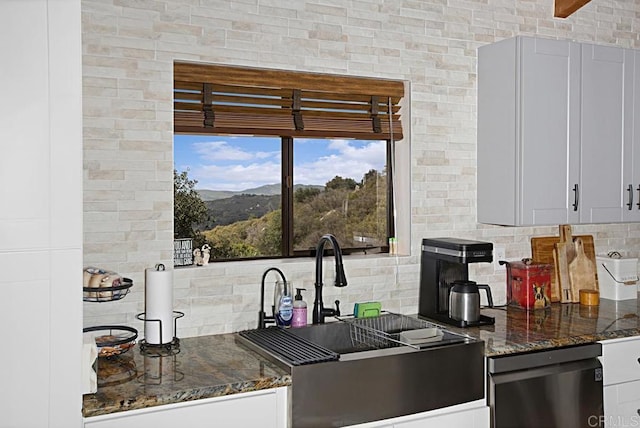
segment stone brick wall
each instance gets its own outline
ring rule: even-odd
[[[509,0],[431,0],[409,1],[371,0],[292,1],[278,0],[82,0],[84,145],[84,264],[110,268],[136,281],[131,294],[119,302],[84,304],[84,325],[123,323],[143,329],[135,314],[144,311],[144,270],[158,263],[172,264],[172,67],[174,60],[182,60],[400,79],[410,82],[410,120],[405,120],[405,127],[410,127],[410,161],[403,167],[411,170],[410,209],[410,256],[350,257],[344,262],[350,284],[345,289],[325,288],[325,303],[340,298],[347,313],[357,301],[381,300],[385,309],[409,313],[417,311],[420,241],[422,237],[453,236],[490,241],[505,247],[508,260],[530,256],[529,236],[557,234],[556,227],[512,228],[480,225],[475,221],[476,131],[476,49],[482,45],[516,35],[535,35],[639,48],[640,16],[637,1],[594,0],[566,20],[553,18],[553,1]],[[313,259],[210,264],[206,267],[177,269],[174,273],[175,309],[186,313],[177,325],[180,337],[235,331],[252,327],[257,323],[260,281],[264,269],[277,265],[298,286],[306,287],[309,305],[313,295]],[[624,248],[640,251],[640,226],[631,224],[576,226],[573,233],[593,233],[598,253]],[[472,278],[493,285],[495,303],[504,303],[504,274],[486,263],[472,266]],[[270,301],[274,278],[268,277],[267,297]],[[327,263],[325,284],[330,281],[332,269]]]

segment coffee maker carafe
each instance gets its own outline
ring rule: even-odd
[[[461,303],[468,307],[469,302],[476,302],[477,289],[483,289],[487,292],[488,302],[492,306],[492,300],[489,287],[485,285],[479,285],[468,279],[468,263],[492,262],[493,243],[454,238],[438,238],[428,239],[424,238],[422,242],[419,303],[419,316],[432,319],[460,327],[467,327],[494,324],[495,318],[479,314],[479,293],[477,300],[477,311],[467,309],[460,311]],[[455,286],[455,292],[452,297],[451,292]]]

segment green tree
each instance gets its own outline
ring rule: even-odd
[[[380,175],[375,169],[370,169],[365,175],[363,179],[361,184],[363,185],[372,180],[376,180],[376,182]]]
[[[355,235],[367,237],[370,244],[374,243],[370,240],[374,238],[378,245],[383,245],[386,241],[387,228],[386,219],[386,196],[387,186],[385,173],[380,173],[372,169],[364,176],[361,187],[356,191],[349,195],[349,211],[347,214],[347,227]]]
[[[387,238],[386,209],[386,171],[379,172],[373,169],[365,174],[359,182],[353,179],[337,176],[325,184],[325,189],[315,188],[298,189],[294,195],[295,228],[294,233],[294,248],[300,250],[313,249],[322,235],[332,232],[343,247],[380,246],[385,245]],[[262,215],[248,215],[244,213],[246,220],[239,220],[227,225],[219,225],[201,234],[212,247],[212,259],[231,259],[251,257],[278,256],[281,252],[281,210],[277,208]],[[230,203],[225,209],[233,211],[236,205]]]
[[[326,233],[332,233],[343,246],[351,242],[351,236],[345,228],[345,215],[348,210],[348,198],[358,184],[352,179],[336,176],[325,185],[325,191],[318,193],[315,197],[305,200],[301,204],[294,200],[294,209],[296,218],[294,236],[294,248],[314,248],[320,237]]]
[[[354,179],[350,178],[343,178],[339,176],[335,176],[333,179],[326,183],[326,190],[353,190],[357,187],[357,183]]]
[[[314,198],[320,194],[321,190],[317,188],[313,187],[301,187],[296,190],[294,194],[294,199],[295,203],[304,203]]]
[[[188,178],[188,171],[184,171],[179,173],[174,169],[174,238],[200,238],[203,236],[193,229],[194,224],[206,221],[208,216],[206,206],[195,189],[198,180],[192,180]],[[194,242],[194,247],[198,247],[204,243]]]
[[[204,232],[207,242],[212,246],[211,255],[213,259],[230,259],[248,257],[255,257],[260,255],[256,248],[251,242],[250,234],[252,229],[261,228],[255,224],[262,222],[260,218],[250,220],[240,221],[230,225],[222,226],[218,226],[211,230]]]
[[[266,214],[263,218],[264,225],[257,237],[257,246],[261,255],[280,255],[282,251],[282,243],[281,210],[279,209]]]

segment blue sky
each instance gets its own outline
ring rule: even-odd
[[[254,138],[226,136],[208,136],[174,135],[174,167],[179,172],[189,169],[189,178],[198,180],[197,189],[222,190],[238,191],[280,182],[280,138]],[[386,146],[384,141],[365,141],[338,139],[327,140],[296,139],[294,145],[294,183],[323,185],[337,175],[359,181],[369,169],[383,170],[386,160]]]

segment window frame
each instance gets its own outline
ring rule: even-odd
[[[294,185],[293,181],[294,171],[294,158],[293,154],[295,138],[289,137],[281,137],[281,220],[282,238],[280,255],[233,258],[222,259],[212,258],[208,262],[216,262],[271,259],[304,257],[315,256],[315,248],[294,250]],[[393,176],[394,169],[392,152],[393,146],[390,140],[386,140],[386,165],[387,171],[386,178],[387,182],[386,201],[386,219],[387,239],[384,245],[365,247],[351,247],[341,244],[342,255],[389,253],[388,239],[395,236],[395,232]],[[175,133],[182,135],[213,135],[211,134],[201,134]],[[331,248],[324,248],[325,253],[330,253]],[[247,137],[253,137],[253,135],[241,135]]]
[[[315,256],[315,248],[307,250],[295,250],[293,244],[294,233],[293,149],[295,137],[316,139],[347,138],[361,140],[386,140],[387,195],[386,202],[387,240],[382,246],[369,248],[355,247],[343,247],[344,254],[389,253],[388,238],[396,236],[396,210],[394,186],[396,141],[404,138],[400,110],[404,98],[405,82],[383,79],[347,76],[340,76],[301,72],[175,62],[174,67],[174,133],[186,135],[230,135],[279,137],[281,141],[281,216],[282,238],[280,255],[219,259],[212,259],[211,262]],[[289,111],[291,125],[279,120],[276,129],[265,129],[264,116],[254,115],[244,108],[239,109],[250,125],[240,129],[237,121],[228,122],[229,127],[216,126],[216,108],[214,99],[217,95],[228,101],[229,95],[211,92],[215,85],[225,85],[226,91],[237,91],[229,88],[234,85],[243,86],[237,90],[246,100],[246,93],[259,93],[261,87],[268,87],[269,93],[291,93],[290,97],[283,95],[278,107],[262,111],[282,117],[283,109]],[[198,104],[198,108],[189,112],[190,121],[184,121],[185,103],[177,99],[178,87],[188,81],[187,86],[193,88],[203,87],[200,91],[194,89],[193,105]],[[346,130],[336,130],[335,123],[326,122],[328,128],[320,131],[316,128],[310,130],[303,127],[308,118],[317,119],[312,115],[330,116],[331,120],[344,120]],[[335,111],[323,111],[322,107],[315,110],[311,107],[304,108],[301,90],[311,94],[304,105],[316,104],[338,106]],[[353,118],[357,115],[350,109],[345,113],[342,101],[352,99],[358,110],[363,108],[363,99],[367,100],[366,112],[358,111],[357,121]],[[324,97],[324,92],[331,93],[325,101],[314,99],[313,96]],[[370,129],[362,128],[363,122],[370,123]],[[270,95],[265,95],[269,104],[274,103]],[[252,102],[262,102],[260,98],[251,98]]]

